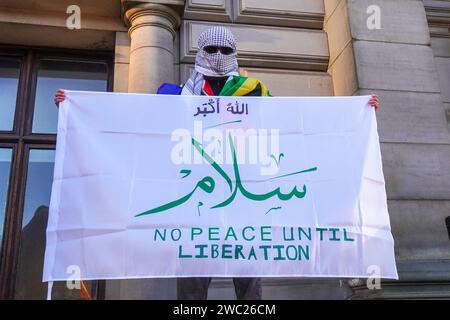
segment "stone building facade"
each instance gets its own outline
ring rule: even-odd
[[[263,294],[264,299],[362,299],[385,298],[450,298],[450,243],[449,239],[450,207],[450,0],[186,0],[52,0],[42,1],[20,0],[0,0],[0,98],[8,103],[0,113],[0,197],[1,239],[0,294],[2,298],[45,298],[45,287],[40,284],[46,214],[49,198],[57,112],[50,99],[56,87],[123,92],[154,93],[162,82],[184,83],[193,67],[197,37],[206,27],[218,24],[228,26],[238,38],[238,58],[241,74],[261,79],[275,96],[318,96],[379,94],[381,103],[377,116],[390,214],[400,281],[382,281],[381,290],[369,290],[363,280],[325,279],[264,279]],[[93,297],[112,299],[174,299],[176,295],[175,279],[104,281],[87,283]],[[211,283],[210,298],[233,299],[232,281],[218,278]],[[78,293],[61,290],[59,298],[77,298]],[[77,13],[79,7],[81,28],[70,29]]]

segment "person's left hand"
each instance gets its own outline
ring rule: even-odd
[[[379,99],[377,95],[373,94],[372,95],[372,96],[370,100],[369,99],[369,104],[370,106],[375,108],[375,110],[376,112],[379,106]]]

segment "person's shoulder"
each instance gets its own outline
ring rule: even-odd
[[[262,81],[260,79],[252,77],[246,77],[240,76],[242,77],[252,81],[256,81],[262,83]]]
[[[180,94],[182,90],[182,86],[172,83],[164,83],[158,88],[157,93],[158,94],[163,94],[178,95]]]
[[[269,89],[268,89],[264,83],[264,82],[259,79],[253,77],[249,77],[239,76],[242,80],[242,82],[249,86],[253,88],[252,92],[246,95],[254,95],[267,96],[271,96]]]

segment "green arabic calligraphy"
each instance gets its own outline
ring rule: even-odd
[[[272,157],[279,168],[280,160],[281,162],[281,157],[284,157],[284,153],[280,153],[278,157],[278,161],[276,158],[273,154],[270,155],[271,159]]]
[[[271,208],[265,213],[266,215],[273,210],[279,210],[283,207],[279,206],[276,206],[278,207],[273,207]]]
[[[285,194],[281,192],[279,187],[265,194],[257,194],[247,191],[242,183],[238,166],[237,161],[236,153],[231,134],[229,134],[230,147],[233,161],[233,168],[235,179],[234,189],[233,186],[233,182],[226,172],[221,168],[211,156],[206,153],[199,142],[192,138],[192,144],[195,148],[210,165],[222,176],[229,186],[231,194],[227,199],[222,202],[210,208],[213,209],[224,207],[230,204],[234,199],[238,191],[245,197],[251,200],[258,201],[263,201],[276,196],[282,201],[287,201],[294,197],[299,198],[304,198],[307,191],[306,185],[303,184],[302,191],[299,191],[296,185],[290,193]],[[192,191],[186,195],[178,199],[136,215],[136,217],[162,212],[178,206],[188,201],[198,188],[209,194],[213,192],[215,187],[215,182],[213,178],[209,176],[206,176],[198,182]],[[293,175],[315,171],[317,170],[317,167],[313,167],[305,170],[299,171],[268,179],[268,180],[272,180]],[[182,179],[192,172],[186,169],[179,172],[185,174]]]

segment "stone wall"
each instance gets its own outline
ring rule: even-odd
[[[98,0],[94,1],[78,0],[51,0],[41,1],[19,0],[1,0],[0,5],[0,44],[43,47],[100,50],[113,50],[116,31],[126,31],[127,29],[120,17],[120,11],[121,5],[119,0]],[[71,15],[65,12],[70,5],[78,5],[81,10],[81,29],[75,30],[69,30],[66,25],[67,18]]]
[[[423,2],[416,0],[325,0],[327,10],[325,30],[329,30],[330,48],[330,71],[337,94],[367,94],[374,92],[380,96],[381,106],[377,114],[389,208],[400,278],[400,282],[385,282],[385,289],[375,292],[368,292],[363,285],[354,287],[356,294],[353,298],[376,297],[396,298],[403,297],[441,297],[447,283],[450,279],[450,245],[444,219],[450,215],[450,139],[444,107],[447,97],[449,74],[447,40],[430,40],[430,32]],[[381,8],[381,29],[370,30],[366,23],[368,16],[367,9],[371,4]],[[431,272],[434,281],[441,281],[441,286],[426,286]],[[334,31],[339,27],[343,30],[343,34]],[[448,272],[442,272],[444,264]],[[432,50],[430,42],[434,44]],[[447,10],[450,5],[447,1]]]
[[[434,54],[436,67],[438,73],[440,85],[442,101],[443,101],[447,115],[447,119],[450,127],[450,5],[448,1],[424,0],[430,32],[431,40],[431,46]]]

